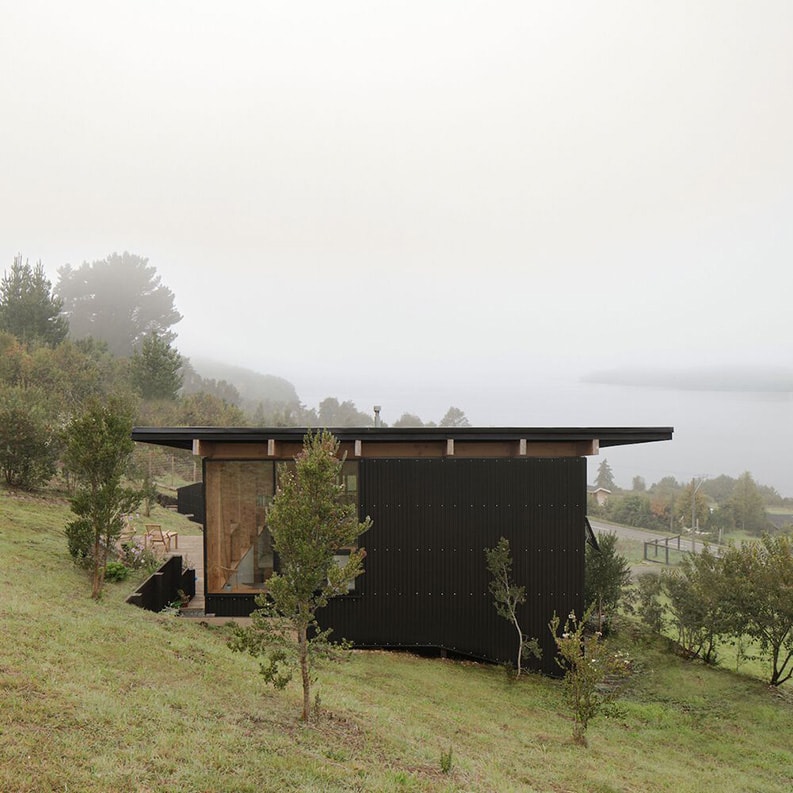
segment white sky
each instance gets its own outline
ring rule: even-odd
[[[716,363],[793,365],[790,345],[793,289],[793,2],[774,2],[398,2],[41,2],[0,0],[0,267],[9,267],[15,253],[43,262],[54,282],[57,268],[127,250],[150,258],[184,315],[177,344],[182,354],[216,357],[290,379],[308,405],[327,395],[385,404],[391,422],[405,409],[436,420],[448,404],[459,404],[476,424],[504,424],[496,405],[466,406],[467,389],[528,387],[546,372],[572,377],[621,364],[708,365]],[[558,423],[582,424],[573,414]]]

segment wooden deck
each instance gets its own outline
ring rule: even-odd
[[[197,619],[212,625],[222,625],[232,622],[242,625],[249,625],[251,621],[250,617],[217,617],[205,614],[203,535],[188,535],[180,534],[178,538],[178,548],[172,548],[169,555],[181,555],[186,562],[196,570],[196,595],[190,602],[187,608],[183,610],[182,616],[189,619]]]
[[[205,608],[204,585],[204,568],[203,535],[191,535],[179,534],[178,539],[178,548],[172,547],[169,555],[181,555],[183,559],[183,566],[186,562],[196,570],[196,596],[191,600],[188,608],[192,613],[199,610],[203,612]]]

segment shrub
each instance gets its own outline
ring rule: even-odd
[[[586,747],[586,731],[589,723],[618,692],[614,683],[627,676],[630,670],[631,660],[621,652],[612,653],[603,640],[601,632],[587,633],[585,628],[590,616],[588,612],[579,622],[572,611],[564,624],[562,635],[557,635],[560,623],[559,617],[555,614],[549,625],[558,653],[556,663],[564,672],[564,693],[565,699],[573,714],[573,742]]]
[[[715,663],[717,657],[716,648],[722,637],[730,632],[730,624],[733,616],[726,604],[728,589],[722,560],[710,551],[707,545],[700,554],[686,554],[677,570],[665,571],[662,579],[664,590],[668,598],[673,624],[678,634],[678,644],[687,655],[699,657],[707,663]]]
[[[92,559],[93,549],[93,531],[90,523],[86,520],[73,520],[67,524],[65,531],[69,553],[76,564],[86,567],[90,567]]]
[[[9,485],[27,490],[32,490],[45,484],[55,474],[58,445],[55,435],[45,419],[44,412],[36,403],[30,393],[15,389],[8,389],[2,395],[3,404],[0,408],[0,471]]]
[[[105,581],[116,582],[125,580],[129,576],[130,570],[122,562],[110,561],[106,563],[105,572]]]
[[[441,750],[440,759],[440,767],[443,774],[448,774],[451,772],[453,764],[453,750],[452,746],[449,746],[448,750]]]
[[[154,572],[159,566],[161,562],[153,550],[142,548],[134,543],[123,543],[119,558],[122,563],[131,570],[144,570],[148,572]]]

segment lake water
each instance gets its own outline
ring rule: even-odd
[[[351,393],[359,408],[365,411],[370,404],[383,404],[383,419],[390,424],[404,412],[413,412],[425,419],[438,420],[451,404],[462,408],[474,426],[674,426],[673,441],[603,449],[598,457],[589,458],[589,480],[593,482],[600,460],[607,458],[619,486],[630,488],[634,475],[643,475],[648,486],[669,474],[684,482],[694,476],[717,476],[722,473],[735,477],[748,470],[758,482],[775,487],[783,496],[793,496],[793,465],[790,456],[793,445],[793,392],[741,392],[680,390],[595,384],[571,379],[539,377],[536,383],[527,382],[527,373],[516,373],[515,383],[495,381],[438,385],[436,379],[419,388],[397,383],[361,383]]]
[[[599,457],[590,459],[590,482],[594,478],[600,459],[607,458],[619,485],[630,488],[634,474],[643,475],[648,485],[669,474],[682,481],[695,476],[716,476],[723,473],[735,477],[748,469],[758,482],[773,486],[783,495],[793,496],[793,466],[790,456],[793,445],[793,393],[707,392],[604,385],[558,381],[528,392],[503,395],[505,425],[521,417],[520,426],[674,426],[673,441],[603,449]]]

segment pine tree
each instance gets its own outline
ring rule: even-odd
[[[463,427],[469,427],[470,423],[462,410],[456,407],[451,406],[443,417],[439,423],[439,427],[450,427],[454,428]]]
[[[728,503],[732,511],[736,528],[759,534],[768,527],[768,521],[762,497],[751,473],[746,471],[736,481]]]
[[[598,467],[598,471],[595,483],[597,487],[610,490],[614,490],[616,487],[613,477],[612,471],[607,460],[605,457]]]
[[[6,272],[0,284],[0,329],[12,334],[25,344],[38,343],[54,347],[64,340],[69,330],[68,322],[62,314],[62,301],[53,295],[51,282],[47,279],[41,261],[32,267],[18,255],[14,259],[10,272]]]
[[[182,364],[182,358],[170,344],[155,333],[151,333],[143,340],[140,351],[136,350],[130,363],[132,381],[133,385],[143,398],[149,400],[154,399],[175,400],[182,383],[180,371]]]

